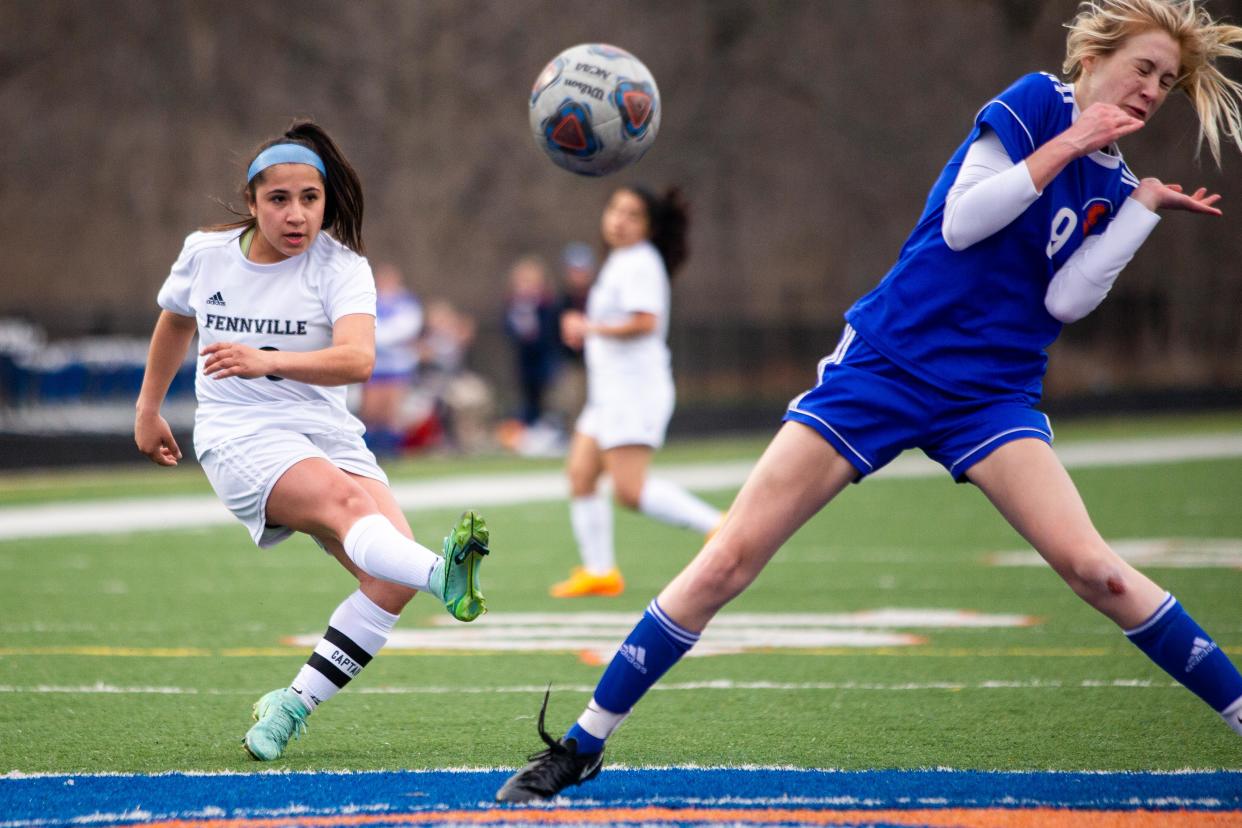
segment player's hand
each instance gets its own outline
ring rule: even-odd
[[[1144,121],[1113,104],[1101,103],[1097,102],[1089,106],[1067,130],[1062,134],[1062,138],[1072,146],[1078,158],[1107,146],[1124,136],[1134,132],[1143,127]]]
[[[565,311],[561,317],[561,331],[562,339],[568,347],[578,350],[582,349],[587,331],[587,320],[585,315],[578,311]]]
[[[1215,206],[1222,196],[1216,193],[1209,194],[1206,188],[1199,188],[1189,195],[1185,193],[1180,184],[1166,184],[1155,178],[1144,178],[1131,196],[1153,212],[1162,209],[1176,209],[1217,216],[1222,215],[1222,211]]]
[[[135,442],[140,452],[159,465],[168,466],[175,466],[182,455],[166,419],[158,414],[147,415],[139,414],[135,421]]]
[[[273,357],[270,352],[237,343],[225,342],[215,342],[203,348],[199,354],[207,357],[203,369],[205,375],[217,380],[235,376],[250,379],[276,374]]]

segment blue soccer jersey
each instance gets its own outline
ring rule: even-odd
[[[960,252],[949,249],[942,236],[945,200],[956,179],[966,151],[985,126],[996,132],[1015,164],[1073,124],[1073,89],[1046,72],[1026,75],[981,109],[971,132],[952,157],[930,192],[923,215],[902,249],[898,261],[880,283],[849,310],[845,318],[871,346],[908,371],[946,391],[968,395],[1018,395],[1038,400],[1047,360],[1045,349],[1060,333],[1061,323],[1045,310],[1044,298],[1050,279],[1089,234],[1102,232],[1138,183],[1119,155],[1098,151],[1069,163],[1028,209],[1006,227]]]

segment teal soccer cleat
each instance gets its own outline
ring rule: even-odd
[[[469,622],[486,612],[486,602],[481,590],[479,571],[483,558],[489,554],[490,533],[482,516],[472,510],[467,510],[443,542],[444,561],[439,573],[442,583],[432,585],[439,587],[439,595],[449,613],[459,620]]]
[[[244,737],[243,744],[253,758],[262,761],[270,761],[280,758],[291,738],[298,738],[307,730],[306,719],[310,713],[293,691],[286,687],[268,692],[254,704],[253,715],[256,721]]]

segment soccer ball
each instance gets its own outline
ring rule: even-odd
[[[565,169],[581,175],[600,176],[612,173],[639,160],[651,146],[657,134],[661,117],[659,93],[653,76],[637,58],[622,49],[604,44],[581,44],[563,51],[546,66],[535,81],[530,97],[529,122],[536,142],[553,162]]]

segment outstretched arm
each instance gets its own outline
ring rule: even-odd
[[[1119,274],[1159,222],[1158,209],[1180,209],[1208,215],[1222,215],[1215,205],[1222,197],[1218,194],[1209,194],[1204,187],[1187,196],[1178,184],[1167,185],[1154,178],[1145,178],[1127,200],[1104,232],[1087,238],[1054,275],[1045,294],[1045,306],[1050,314],[1064,323],[1077,321],[1092,312],[1106,297]]]

